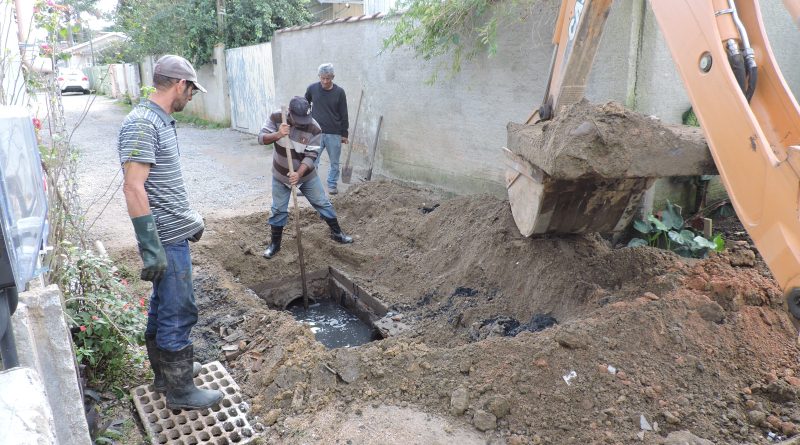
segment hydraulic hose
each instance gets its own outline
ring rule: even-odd
[[[737,42],[733,39],[729,39],[727,42],[727,50],[729,63],[742,92],[745,93],[747,83],[745,63],[744,58],[739,49]]]
[[[718,11],[714,15],[730,14],[736,28],[740,36],[743,49],[742,53],[744,61],[745,76],[747,80],[747,86],[744,90],[744,95],[749,103],[755,92],[757,81],[757,66],[754,56],[754,51],[750,45],[749,38],[745,27],[738,15],[738,12],[735,4],[735,0],[728,0],[729,9]],[[727,41],[729,61],[731,57],[731,46],[735,46],[735,42]],[[737,62],[730,62],[733,70],[736,75],[734,64]],[[742,88],[742,82],[737,75],[737,80]],[[735,51],[738,52],[738,47]]]

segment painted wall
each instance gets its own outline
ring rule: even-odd
[[[198,82],[207,89],[207,93],[196,94],[186,107],[184,112],[201,117],[206,120],[227,125],[231,124],[231,108],[226,67],[226,61],[224,45],[219,44],[214,47],[212,64],[195,67],[198,77]]]
[[[257,134],[261,127],[268,111],[277,108],[275,101],[275,86],[271,42],[239,48],[225,50],[230,101],[231,117],[231,127],[237,130],[253,134]]]
[[[492,59],[483,57],[464,64],[462,71],[450,79],[445,71],[433,85],[427,84],[438,61],[420,61],[408,50],[382,52],[382,41],[392,33],[392,21],[377,19],[292,28],[277,33],[272,43],[276,100],[285,104],[292,95],[302,95],[308,85],[316,80],[316,67],[322,62],[332,62],[336,68],[336,82],[347,91],[352,127],[360,90],[364,96],[359,127],[355,133],[354,153],[357,174],[367,164],[368,150],[374,140],[378,117],[384,116],[375,163],[375,174],[433,185],[459,193],[491,192],[504,197],[502,147],[506,141],[505,123],[524,121],[533,109],[538,108],[544,93],[552,50],[550,40],[559,2],[539,2],[519,12],[524,21],[498,31],[498,52]],[[585,95],[594,102],[616,100],[639,112],[655,115],[667,122],[680,122],[681,114],[689,108],[689,101],[648,3],[638,0],[616,1],[607,24]],[[800,90],[800,34],[779,2],[762,2],[762,11],[773,41],[773,48],[791,88]]]
[[[437,186],[459,193],[505,193],[501,180],[503,168],[500,148],[506,143],[506,122],[524,120],[539,103],[543,94],[550,62],[551,50],[549,39],[557,6],[545,3],[528,12],[537,18],[533,23],[522,23],[506,29],[499,36],[498,52],[495,57],[465,64],[462,71],[453,78],[448,78],[446,70],[435,84],[425,84],[434,73],[435,63],[416,59],[409,50],[401,49],[391,52],[382,52],[382,42],[392,31],[392,23],[378,19],[353,21],[277,33],[272,43],[277,101],[286,104],[293,95],[303,95],[308,85],[317,81],[317,67],[324,62],[333,63],[336,70],[335,82],[346,90],[352,131],[359,95],[363,89],[363,102],[357,130],[352,135],[356,175],[367,165],[367,147],[371,147],[375,138],[378,119],[383,116],[374,174]]]

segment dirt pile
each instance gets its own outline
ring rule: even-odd
[[[195,335],[204,342],[203,353],[216,360],[224,344],[228,367],[250,398],[270,443],[455,443],[677,443],[689,433],[719,443],[768,443],[767,434],[792,435],[800,424],[798,362],[794,328],[782,308],[781,293],[745,240],[709,260],[686,260],[664,251],[648,248],[614,249],[597,235],[527,239],[518,235],[506,202],[490,197],[445,198],[429,191],[378,182],[355,186],[333,201],[345,230],[355,235],[356,243],[344,247],[329,240],[327,228],[311,211],[302,211],[303,239],[309,271],[335,266],[383,301],[412,328],[399,336],[350,349],[326,350],[286,312],[272,310],[250,290],[265,282],[299,276],[293,225],[289,224],[281,253],[270,261],[259,256],[269,240],[265,213],[208,222],[207,238],[194,251],[198,271],[197,296],[202,313]]]
[[[586,176],[605,178],[631,178],[660,177],[716,174],[716,168],[700,128],[677,125],[666,125],[653,116],[646,116],[624,108],[621,104],[613,101],[602,104],[592,104],[585,99],[570,106],[551,120],[528,125],[509,123],[508,128],[508,148],[542,170],[553,178],[572,180]]]

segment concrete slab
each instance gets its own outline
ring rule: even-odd
[[[195,381],[196,386],[205,389],[219,389],[225,395],[219,404],[209,409],[199,410],[167,410],[165,396],[156,392],[151,384],[139,386],[130,391],[138,413],[153,444],[176,444],[180,445],[201,444],[246,444],[256,438],[257,434],[247,419],[249,406],[244,400],[240,388],[220,362],[214,361],[203,366]]]
[[[44,391],[44,387],[37,373],[33,369],[16,367],[10,370],[0,371],[0,443],[6,444],[35,445],[66,443],[56,441],[56,430],[52,412]]]
[[[70,333],[65,320],[60,291],[57,286],[52,285],[45,288],[38,288],[19,294],[20,303],[12,319],[20,365],[33,369],[40,375],[54,417],[58,419],[55,432],[60,444],[86,444],[91,443],[83,402],[78,380]]]

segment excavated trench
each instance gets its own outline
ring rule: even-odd
[[[257,284],[253,289],[256,294],[271,306],[288,311],[299,321],[309,326],[316,339],[326,347],[330,349],[356,346],[389,337],[402,330],[402,324],[397,320],[392,319],[396,315],[388,309],[386,304],[366,291],[343,272],[333,267],[329,267],[307,274],[308,309],[304,307],[301,278],[294,278]]]

